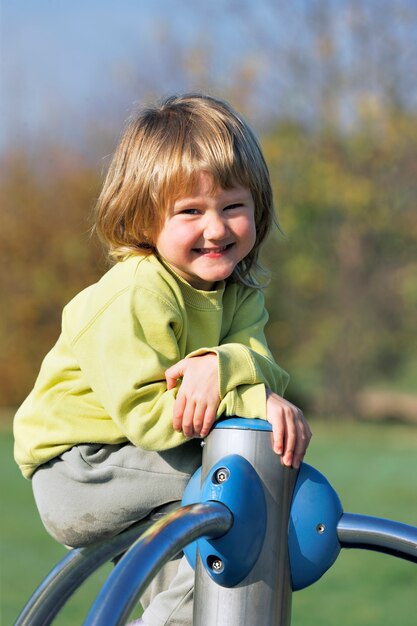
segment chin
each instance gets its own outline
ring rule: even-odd
[[[215,283],[221,281],[226,280],[231,276],[233,272],[228,272],[226,273],[222,273],[215,277],[211,277],[211,278],[206,281],[209,282]]]

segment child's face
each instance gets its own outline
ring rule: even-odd
[[[217,187],[213,189],[212,178],[208,173],[201,172],[195,191],[187,197],[180,197],[168,211],[164,224],[156,239],[156,248],[163,259],[183,278],[196,289],[211,290],[216,282],[228,278],[236,266],[251,250],[255,244],[256,234],[254,215],[254,203],[250,191],[243,187],[237,186],[227,190]]]

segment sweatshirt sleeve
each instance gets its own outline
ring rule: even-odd
[[[145,449],[161,450],[177,446],[187,440],[182,434],[175,431],[172,426],[173,407],[177,390],[167,391],[164,371],[181,358],[177,338],[182,328],[182,318],[180,313],[168,299],[144,288],[139,288],[132,294],[129,290],[106,307],[81,334],[74,338],[72,346],[84,376],[105,410],[121,431],[132,443]]]
[[[219,372],[220,394],[222,402],[220,409],[227,413],[231,405],[239,406],[242,411],[242,406],[251,407],[258,405],[259,416],[263,417],[265,413],[265,386],[278,394],[283,395],[289,380],[289,376],[275,361],[267,346],[264,329],[268,319],[268,314],[265,308],[263,294],[260,290],[246,289],[237,305],[229,330],[219,346],[200,350],[188,356],[195,356],[199,353],[210,351],[215,352],[219,358]],[[243,415],[248,418],[254,415]],[[249,408],[250,414],[254,410]]]

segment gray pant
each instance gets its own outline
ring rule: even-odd
[[[201,449],[198,440],[193,440],[180,447],[162,452],[145,451],[130,444],[110,445],[97,445],[85,444],[76,446],[55,459],[41,466],[35,473],[32,480],[35,499],[42,520],[49,533],[62,544],[74,547],[84,546],[119,533],[135,522],[147,516],[153,509],[170,502],[181,500],[183,491],[190,477],[201,463]],[[192,595],[194,578],[192,570],[183,558],[178,567],[179,559],[167,564],[145,593],[141,601],[145,609],[144,620],[150,626],[192,626]]]

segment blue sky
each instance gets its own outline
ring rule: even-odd
[[[42,133],[73,134],[88,119],[105,122],[109,118],[117,124],[126,117],[135,99],[151,88],[159,94],[195,88],[204,88],[204,84],[193,84],[189,69],[188,77],[172,65],[179,54],[187,67],[196,62],[192,54],[186,55],[187,46],[208,46],[211,51],[211,61],[217,67],[205,68],[206,74],[227,74],[229,64],[239,56],[239,46],[250,51],[250,42],[245,40],[241,27],[234,22],[235,12],[224,10],[234,2],[221,0],[209,4],[182,0],[30,0],[3,0],[1,7],[1,89],[0,116],[3,121],[0,132],[0,150],[7,143],[39,137]],[[260,20],[264,19],[262,2],[248,0],[249,14],[255,11]]]
[[[159,95],[179,91],[217,86],[219,95],[228,86],[229,78],[242,59],[251,56],[255,69],[262,71],[277,60],[265,57],[263,34],[269,30],[273,38],[288,38],[286,12],[295,18],[309,0],[285,0],[277,13],[275,0],[214,0],[210,2],[193,0],[1,0],[1,57],[0,150],[8,144],[35,140],[44,134],[72,136],[82,133],[87,120],[100,124],[114,124],[118,129],[136,101],[151,91]],[[195,51],[199,48],[209,50],[209,59],[205,65]],[[271,19],[270,10],[271,4],[276,15]]]
[[[147,1],[121,0],[117,1],[103,0],[35,0],[3,0],[1,11],[1,79],[2,93],[1,102],[2,134],[4,138],[26,130],[35,134],[48,125],[48,118],[59,117],[59,111],[75,120],[100,106],[100,99],[111,96],[111,88],[117,68],[135,56],[139,50],[149,48],[158,15],[167,15],[166,8],[169,3],[159,0]]]
[[[152,92],[160,95],[183,90],[213,88],[226,97],[233,76],[249,60],[246,70],[259,78],[248,80],[248,98],[256,96],[256,109],[262,115],[268,110],[290,113],[305,119],[317,105],[323,68],[311,58],[311,11],[318,3],[308,0],[168,0],[0,0],[0,67],[1,73],[0,124],[0,151],[9,145],[30,143],[48,135],[86,141],[86,126],[107,126],[113,132],[117,132],[137,100]],[[417,81],[415,20],[396,22],[396,14],[389,15],[390,7],[411,6],[416,16],[414,0],[381,0],[377,3],[355,3],[350,0],[329,0],[327,13],[333,20],[333,34],[342,62],[348,62],[353,45],[348,31],[349,7],[355,6],[372,13],[367,19],[367,28],[373,28],[372,36],[376,55],[387,53],[387,61],[395,57],[386,45],[383,29],[391,25],[405,29],[400,38],[410,41],[402,67],[415,96]],[[368,78],[378,87],[380,73],[371,71]],[[199,57],[198,49],[208,52],[206,57]],[[349,92],[344,100],[350,108]]]

